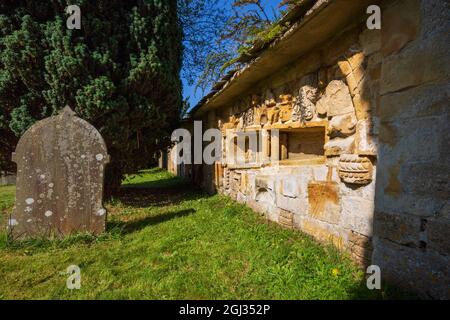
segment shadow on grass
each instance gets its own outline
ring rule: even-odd
[[[154,181],[137,181],[135,182],[132,180],[129,181],[129,184],[125,184],[121,187],[124,189],[136,189],[149,188],[147,189],[156,188],[178,188],[184,185],[188,185],[189,184],[185,181],[179,178],[165,178],[167,179],[163,179]]]
[[[147,217],[140,219],[127,222],[121,221],[114,221],[108,223],[108,229],[115,230],[119,229],[122,235],[133,233],[141,230],[149,226],[157,225],[157,224],[166,222],[171,220],[177,218],[188,216],[195,213],[197,211],[193,209],[187,209],[183,210],[171,212],[154,216]]]
[[[388,283],[382,283],[380,290],[368,290],[366,281],[362,281],[358,286],[353,287],[348,290],[350,294],[349,295],[349,300],[421,300],[418,296],[412,293],[405,291],[400,288]]]
[[[111,201],[112,206],[118,202],[127,207],[140,208],[146,208],[160,206],[165,206],[176,205],[183,201],[195,200],[206,197],[204,193],[192,186],[187,185],[180,188],[122,188]]]
[[[117,201],[126,206],[137,208],[145,208],[157,206],[165,206],[176,205],[182,201],[191,200],[207,197],[207,195],[199,188],[194,186],[184,179],[177,177],[171,177],[163,176],[158,179],[145,179],[145,171],[143,171],[142,177],[136,176],[136,180],[131,178],[120,188],[118,192],[113,198],[111,203],[113,204]],[[152,168],[151,173],[157,176],[159,172]]]

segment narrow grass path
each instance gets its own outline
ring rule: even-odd
[[[126,180],[120,194],[108,204],[108,232],[99,237],[80,235],[57,241],[36,240],[17,244],[8,244],[3,233],[0,242],[0,299],[356,299],[370,299],[398,297],[396,292],[390,289],[376,292],[370,291],[364,285],[363,274],[349,259],[331,247],[320,245],[298,231],[285,230],[274,224],[268,223],[261,217],[247,208],[221,196],[207,196],[164,171],[153,169]],[[81,289],[72,291],[66,288],[67,275],[63,273],[69,265],[78,265],[81,269]],[[0,187],[0,203],[4,224],[6,213],[10,211],[14,201],[14,187]]]

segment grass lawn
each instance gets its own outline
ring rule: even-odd
[[[0,299],[356,299],[370,299],[402,297],[397,291],[388,288],[377,292],[370,291],[364,286],[363,274],[350,260],[330,246],[320,245],[298,231],[286,230],[265,220],[249,209],[222,196],[207,196],[164,171],[153,169],[145,172],[141,175],[127,178],[119,195],[107,205],[109,213],[107,233],[97,238],[87,235],[80,235],[57,241],[36,240],[17,244],[8,244],[3,233],[0,242]],[[78,265],[81,269],[81,289],[71,291],[66,288],[67,275],[63,273],[69,265]],[[14,187],[0,187],[0,203],[3,219],[11,209],[14,199]]]

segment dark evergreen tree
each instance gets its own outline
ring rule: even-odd
[[[105,138],[112,160],[107,169],[107,189],[110,193],[119,186],[122,176],[146,167],[158,151],[170,144],[171,131],[177,127],[182,104],[180,75],[182,51],[182,34],[177,13],[177,0],[1,0],[0,5],[0,170],[14,170],[10,157],[20,136],[36,121],[54,114],[66,105],[71,106],[78,115],[93,124]],[[81,9],[81,30],[69,30],[65,24],[69,15],[64,10],[69,5],[78,5]]]

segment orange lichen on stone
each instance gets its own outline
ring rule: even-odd
[[[308,184],[308,198],[310,206],[310,215],[315,218],[325,218],[324,215],[330,215],[330,212],[336,211],[336,214],[339,215],[339,210],[330,210],[330,207],[338,207],[339,203],[338,184],[332,181],[320,182],[313,181]],[[338,220],[336,219],[330,219],[333,220]]]
[[[402,191],[402,187],[398,177],[400,172],[401,164],[401,163],[393,166],[389,168],[389,179],[388,184],[385,188],[386,193],[395,197],[399,197]]]

